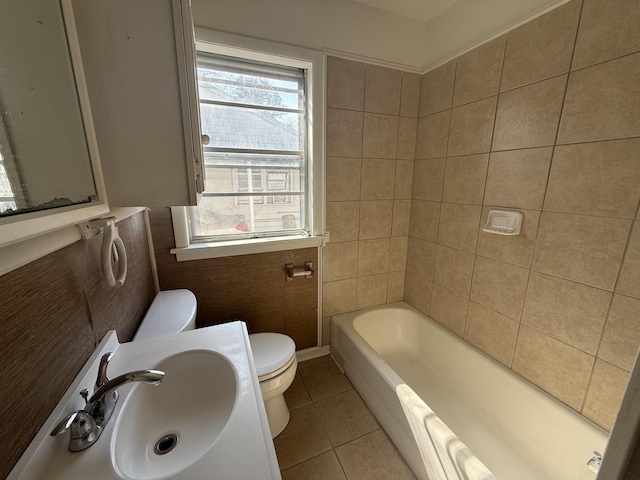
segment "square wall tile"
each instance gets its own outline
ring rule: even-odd
[[[434,274],[434,282],[440,285],[456,292],[464,296],[468,296],[470,290],[473,270],[474,258],[474,254],[465,252],[444,246],[438,244],[436,252],[436,260]]]
[[[510,368],[515,348],[517,335],[519,326],[517,321],[494,311],[479,304],[472,301],[470,301],[466,322],[466,327],[464,337],[467,341],[504,365]]]
[[[398,127],[399,117],[395,116],[364,113],[363,151],[362,157],[395,159],[396,155],[398,138]]]
[[[357,309],[359,310],[387,303],[388,279],[388,273],[387,273],[368,276],[361,276],[358,278],[357,293]]]
[[[417,200],[412,200],[411,205],[411,211],[409,231],[409,235],[415,237],[435,243],[437,240],[438,225],[440,210],[440,202],[433,202]]]
[[[421,77],[418,73],[403,72],[402,77],[402,87],[401,100],[400,115],[406,117],[418,117],[420,95]]]
[[[442,199],[443,202],[468,204],[473,205],[482,205],[484,193],[489,154],[482,154],[478,155],[471,155],[459,157],[450,157],[446,159],[446,166],[444,180]]]
[[[364,158],[362,162],[361,200],[390,200],[394,198],[395,174],[396,161],[383,159],[368,159]]]
[[[552,147],[538,148],[491,153],[488,170],[484,200],[484,204],[505,207],[541,210],[543,204],[553,149]]]
[[[395,115],[399,115],[402,77],[402,71],[374,65],[367,64],[365,76],[365,99],[364,108],[365,112]]]
[[[529,210],[522,211],[523,215],[520,234],[516,236],[507,236],[488,233],[481,230],[482,227],[486,222],[491,207],[484,207],[482,213],[476,253],[483,256],[522,267],[529,268],[531,261],[541,212]]]
[[[418,122],[417,118],[411,118],[399,117],[398,134],[397,159],[413,160],[415,157],[415,153],[417,134],[417,128]]]
[[[477,256],[475,262],[473,273],[473,279],[470,298],[474,301],[494,310],[515,320],[519,320],[522,309],[530,270],[483,257]]]
[[[323,252],[323,282],[330,282],[344,279],[357,277],[358,267],[358,241],[348,242],[330,243],[325,246]]]
[[[608,431],[612,429],[614,423],[620,407],[629,379],[629,372],[597,359],[596,361],[583,408],[581,413],[588,418]]]
[[[364,63],[357,62],[329,56],[327,59],[327,107],[331,107],[352,110],[362,111],[364,103],[365,67]]]
[[[432,282],[407,270],[405,276],[404,294],[403,299],[404,301],[424,314],[429,316]]]
[[[435,265],[436,253],[436,244],[413,237],[408,237],[406,270],[411,273],[415,274],[430,281],[432,280]]]
[[[498,103],[492,150],[509,150],[553,145],[555,141],[562,107],[567,77],[564,75],[513,90],[501,94]]]
[[[621,262],[631,224],[630,220],[572,215],[543,212],[540,223],[537,242],[531,269],[606,290],[612,291]]]
[[[392,233],[392,237],[405,236],[409,235],[409,227],[411,207],[411,200],[394,200],[393,205]]]
[[[360,157],[362,153],[363,113],[359,112],[330,108],[326,108],[326,155],[340,157]]]
[[[388,280],[387,303],[391,303],[398,302],[403,300],[404,292],[404,286],[405,272],[403,269],[402,271],[389,272]]]
[[[499,89],[505,46],[506,34],[491,41],[477,47],[465,54],[457,58],[457,66],[453,102],[453,107],[458,106],[498,94]]]
[[[613,2],[606,0],[585,0],[574,55],[572,69],[578,69],[625,55],[640,51],[640,35],[638,35],[638,25],[640,25],[640,11],[636,0],[617,0]]]
[[[390,272],[404,270],[406,265],[407,252],[408,246],[408,235],[403,237],[392,237],[390,241],[390,249],[389,270]]]
[[[638,53],[570,73],[557,144],[574,143],[640,136],[640,117],[637,113],[640,109],[640,53]]]
[[[615,294],[603,332],[598,357],[628,371],[632,371],[640,343],[640,321],[640,300]]]
[[[624,258],[620,274],[616,288],[616,293],[627,295],[636,298],[640,299],[640,222],[636,221],[634,224],[633,229]]]
[[[395,179],[394,199],[411,199],[414,164],[413,160],[396,160]]]
[[[505,90],[546,79],[569,71],[581,9],[582,0],[573,0],[513,30],[508,33],[504,67],[502,78],[501,90]]]
[[[579,411],[585,396],[594,360],[594,357],[566,344],[552,338],[525,325],[521,325],[518,336],[512,369],[516,372],[540,387],[575,410]]]
[[[359,240],[388,237],[391,237],[392,216],[393,208],[393,200],[382,200],[380,201],[362,201],[360,204],[360,221]]]
[[[531,272],[521,321],[526,324],[561,341],[592,355],[596,354],[601,334],[611,299],[611,293],[581,284],[535,272]]]
[[[560,146],[556,147],[550,173],[544,206],[545,210],[568,213],[629,218],[634,218],[640,197],[640,138]]]
[[[357,278],[326,283],[324,283],[322,295],[323,299],[323,316],[331,316],[343,313],[351,312],[356,310],[356,296]]]
[[[435,159],[416,160],[414,164],[414,169],[412,193],[412,198],[417,200],[440,201],[442,196],[445,168],[445,158],[433,158]]]
[[[326,227],[330,234],[330,240],[332,243],[337,242],[342,242],[358,240],[359,228],[359,210],[360,202],[326,202]]]
[[[444,245],[472,253],[475,253],[481,209],[479,206],[445,203],[441,203],[440,216],[438,231],[438,244]]]
[[[389,269],[390,238],[383,239],[360,241],[358,252],[358,276],[371,275],[382,273],[387,273]]]
[[[447,156],[455,156],[489,152],[490,149],[496,111],[496,105],[497,97],[492,97],[482,100],[459,107],[453,109],[451,115],[451,124],[449,134],[449,140],[447,150]]]
[[[452,104],[456,64],[455,60],[449,62],[426,73],[422,77],[419,108],[419,116],[424,116],[451,108]]]
[[[418,121],[416,147],[415,155],[416,159],[422,159],[442,157],[446,156],[451,112],[449,110],[420,118]]]
[[[361,158],[326,157],[326,193],[327,201],[339,201],[360,200],[361,178]]]
[[[467,297],[436,284],[434,283],[432,291],[430,317],[437,322],[460,337],[464,336],[467,309],[469,301]]]

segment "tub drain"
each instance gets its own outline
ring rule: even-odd
[[[173,434],[167,434],[161,437],[156,443],[154,447],[154,453],[158,455],[164,455],[168,453],[174,449],[178,442],[178,435],[171,433]]]

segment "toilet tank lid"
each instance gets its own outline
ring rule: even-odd
[[[268,374],[284,366],[291,358],[295,353],[295,343],[291,338],[285,335],[277,333],[256,333],[249,335],[249,338],[258,377]]]
[[[194,328],[194,324],[197,310],[197,301],[195,295],[190,291],[186,289],[178,289],[159,292],[154,299],[133,339],[134,341],[166,335],[180,332],[184,330]]]

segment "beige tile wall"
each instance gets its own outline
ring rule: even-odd
[[[325,343],[329,342],[329,316],[402,300],[404,293],[405,270],[410,224],[411,202],[421,80],[420,75],[333,57],[328,57],[327,64],[326,214],[330,241],[323,251],[323,306]]]
[[[640,124],[640,11],[635,0],[574,0],[422,76],[409,226],[404,300],[598,424],[610,430],[640,343]],[[491,206],[517,209],[525,213],[521,235],[513,237],[486,234],[480,230]],[[357,119],[352,111],[340,110],[344,117]],[[346,146],[333,152],[342,157]]]

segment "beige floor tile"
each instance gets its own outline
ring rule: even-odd
[[[289,423],[283,432],[274,439],[274,443],[279,465],[283,470],[307,460],[327,451],[331,450],[331,442],[326,434],[320,418],[313,404],[295,409],[291,411],[291,417]]]
[[[291,410],[310,404],[311,400],[299,372],[297,372],[291,386],[285,391],[284,396],[289,410]]]
[[[310,366],[315,365],[322,363],[333,361],[330,355],[323,355],[325,356],[318,357],[301,362],[298,365],[298,369],[303,368]]]
[[[351,383],[348,380],[345,375],[341,373],[335,363],[332,361],[318,364],[306,367],[299,368],[299,371],[311,398],[315,402],[346,391],[352,389]]]
[[[334,451],[329,451],[302,463],[282,471],[282,480],[347,480],[342,468]]]
[[[349,391],[336,395],[320,401],[315,404],[326,431],[334,447],[341,445],[373,431],[379,428],[378,423],[369,411],[359,394],[354,389]]]
[[[371,433],[337,448],[336,453],[349,480],[394,480],[415,479],[410,469],[398,454],[393,446],[381,430]]]

